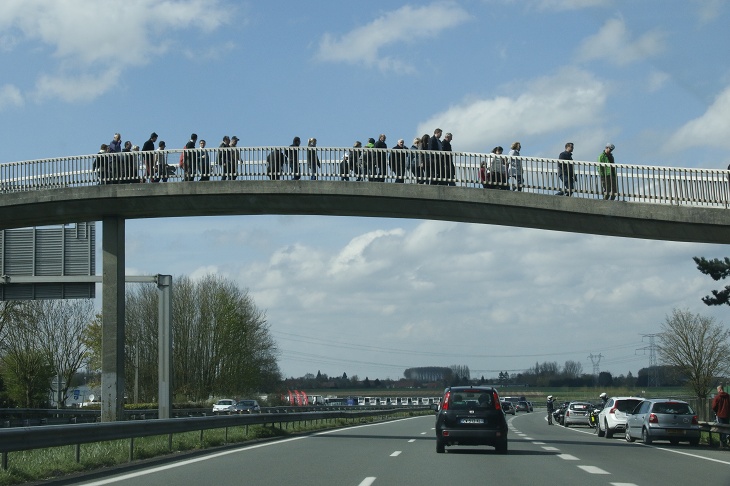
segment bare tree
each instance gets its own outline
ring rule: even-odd
[[[730,368],[730,345],[728,341],[730,332],[712,318],[693,314],[687,310],[680,310],[674,309],[671,316],[667,316],[659,337],[660,341],[659,354],[661,361],[665,364],[673,366],[686,376],[692,389],[699,399],[706,399],[717,377],[726,376]]]
[[[29,322],[37,331],[37,341],[48,362],[52,367],[58,383],[57,389],[58,393],[57,401],[62,407],[72,385],[72,378],[79,370],[87,359],[87,349],[82,338],[87,328],[93,320],[95,312],[93,301],[89,299],[82,300],[42,300],[32,301],[27,303]]]
[[[566,378],[572,379],[577,378],[581,376],[583,372],[582,363],[575,361],[569,360],[565,362],[563,369],[563,373]]]

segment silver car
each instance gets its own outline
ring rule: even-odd
[[[667,440],[672,444],[676,444],[682,441],[686,441],[693,445],[699,445],[700,431],[697,414],[687,402],[671,399],[648,399],[643,401],[631,412],[627,416],[627,423],[625,438],[627,442],[632,442],[637,439],[641,439],[644,444],[650,444],[655,440]]]
[[[566,408],[563,420],[563,426],[568,427],[571,425],[589,425],[589,412],[593,409],[593,405],[587,402],[570,402]]]

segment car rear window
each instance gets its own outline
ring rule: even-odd
[[[483,390],[461,390],[459,391],[453,391],[450,397],[450,409],[457,410],[478,409],[476,408],[487,409],[494,409],[493,394]]]
[[[672,414],[695,414],[691,408],[688,404],[684,403],[672,402],[662,402],[660,403],[655,403],[652,409],[653,413]]]
[[[630,412],[634,410],[638,404],[643,401],[639,399],[635,399],[633,400],[617,400],[615,406],[616,409],[622,412]]]

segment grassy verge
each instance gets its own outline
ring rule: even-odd
[[[76,463],[74,446],[66,446],[9,453],[8,470],[0,470],[0,486],[12,485],[61,477],[66,475],[129,463],[130,440],[121,440],[81,445],[80,462]],[[262,425],[232,427],[221,429],[212,429],[201,432],[192,432],[172,435],[172,449],[169,449],[168,435],[138,438],[134,440],[133,460],[143,460],[183,452],[208,449],[225,445],[243,443],[254,440],[289,436],[316,431],[382,421],[382,418],[372,417],[355,421],[340,419],[285,423],[280,426]],[[433,413],[428,411],[418,412],[397,413],[393,418],[400,418]]]

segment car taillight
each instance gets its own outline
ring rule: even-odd
[[[694,415],[692,419],[692,425],[698,425],[698,416],[696,415]]]
[[[658,418],[656,414],[652,413],[649,416],[649,423],[658,423]]]
[[[443,402],[442,400],[442,405],[441,409],[444,410],[448,410],[449,408],[451,392],[447,392],[444,397]]]
[[[502,409],[500,400],[496,391],[494,391],[493,394],[493,400],[495,404],[495,408],[496,410],[500,410]]]
[[[616,408],[616,406],[615,406],[611,408],[609,412],[611,414],[615,414]]]
[[[570,414],[570,411],[568,410],[565,411],[565,415],[567,418]]]

